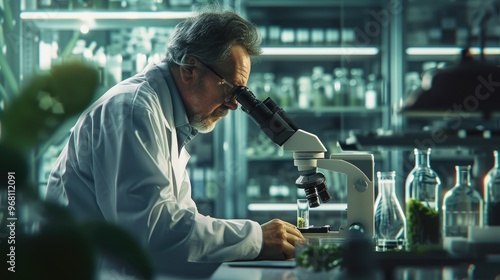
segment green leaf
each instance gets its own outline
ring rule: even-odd
[[[88,65],[76,62],[52,66],[50,73],[37,74],[22,91],[20,96],[12,101],[0,117],[2,141],[12,147],[23,150],[32,149],[35,145],[55,132],[63,122],[84,109],[90,104],[98,85],[98,74],[95,68]]]
[[[16,244],[16,279],[64,279],[87,280],[96,278],[96,260],[95,248],[85,235],[82,234],[80,228],[71,226],[49,229],[33,235],[25,235],[19,234]]]
[[[18,151],[11,149],[7,146],[0,144],[0,174],[5,177],[0,180],[0,189],[7,188],[8,179],[7,177],[9,173],[14,176],[15,182],[16,190],[23,188],[27,184],[28,168],[24,154],[18,152]]]

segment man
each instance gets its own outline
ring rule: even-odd
[[[260,225],[254,221],[218,219],[201,215],[191,197],[191,185],[185,168],[189,157],[184,147],[198,132],[205,133],[212,131],[217,121],[227,115],[229,110],[236,110],[238,105],[234,95],[234,85],[246,85],[251,69],[251,56],[260,54],[260,37],[256,27],[233,12],[205,12],[181,22],[172,33],[164,62],[147,66],[144,71],[116,85],[107,92],[80,117],[50,176],[47,191],[48,199],[56,200],[64,204],[81,219],[100,219],[119,224],[133,234],[149,251],[158,271],[171,272],[190,263],[259,259],[288,259],[294,257],[294,243],[304,238],[294,225],[278,219]]]

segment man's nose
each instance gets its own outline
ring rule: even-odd
[[[236,110],[238,107],[238,102],[237,102],[235,97],[231,98],[228,102],[225,102],[226,106],[230,109],[232,110]]]

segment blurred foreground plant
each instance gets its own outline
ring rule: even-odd
[[[97,263],[100,256],[108,256],[118,263],[131,269],[134,274],[142,279],[151,279],[153,275],[152,261],[134,238],[118,226],[101,221],[85,222],[76,221],[65,207],[41,199],[30,175],[33,171],[29,164],[30,156],[38,143],[45,140],[59,129],[64,122],[83,111],[90,103],[98,86],[98,74],[92,66],[76,62],[52,66],[50,72],[37,74],[21,91],[17,98],[11,101],[0,117],[0,234],[5,230],[10,231],[0,237],[0,256],[6,260],[0,259],[7,267],[2,269],[2,274],[9,268],[13,268],[8,276],[18,279],[96,279],[98,274]],[[18,218],[14,221],[9,220],[9,224],[14,222],[15,230],[11,231],[7,225],[7,217]],[[11,177],[11,183],[7,183],[8,173]],[[9,187],[9,201],[7,197],[7,187]],[[12,231],[14,235],[14,244],[12,240]]]
[[[295,258],[297,266],[311,271],[312,272],[316,272],[329,271],[337,267],[342,265],[343,259],[343,247],[331,244],[326,244],[324,245],[306,245]]]

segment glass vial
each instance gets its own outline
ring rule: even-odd
[[[389,172],[377,172],[378,184],[378,194],[376,199],[374,212],[376,247],[377,251],[398,250],[403,248],[405,241],[404,239],[405,235],[406,221],[404,213],[395,193],[395,171],[391,171]]]
[[[430,160],[431,148],[427,149],[414,149],[415,159],[415,167],[410,171],[405,184],[406,190],[405,194],[407,227],[406,234],[407,248],[411,250],[421,245],[438,245],[440,242],[440,219],[439,211],[441,204],[441,181],[439,177],[430,165]]]
[[[499,153],[496,149],[493,153],[495,159],[495,163],[492,169],[488,171],[487,175],[485,176],[484,183],[484,190],[485,212],[484,225],[493,226],[500,226],[500,161]]]
[[[309,204],[307,199],[297,199],[297,227],[301,229],[309,228]]]
[[[470,181],[470,175],[471,165],[465,166],[455,166],[456,172],[456,185],[444,195],[443,204],[443,238],[448,237],[468,237],[468,226],[482,226],[483,222],[483,200],[478,192],[472,188]]]

